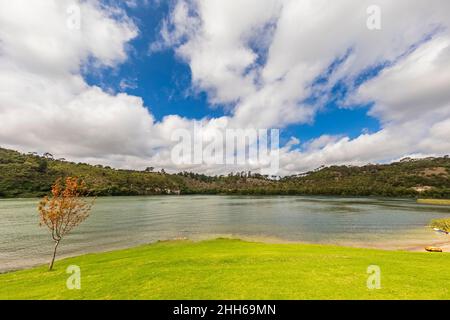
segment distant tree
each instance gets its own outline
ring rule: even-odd
[[[48,167],[48,163],[46,159],[42,158],[40,158],[38,164],[38,171],[41,173],[43,173],[47,172]]]
[[[432,220],[430,224],[431,227],[436,228],[442,230],[446,232],[450,232],[450,219],[446,218],[442,219],[440,219]]]
[[[148,167],[144,170],[147,172],[153,172],[154,171],[154,167]]]
[[[52,238],[55,243],[52,257],[48,270],[52,270],[58,246],[63,237],[87,218],[93,205],[93,201],[89,201],[82,196],[85,191],[85,186],[84,182],[75,177],[67,177],[64,181],[60,178],[53,184],[50,197],[46,196],[40,201],[38,209],[40,217],[40,226],[46,226],[50,230]]]
[[[51,153],[47,152],[46,151],[43,155],[44,158],[53,159],[53,155]]]

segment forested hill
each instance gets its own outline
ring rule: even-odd
[[[323,168],[297,176],[289,176],[275,181],[255,173],[245,172],[213,177],[185,172],[176,174],[168,174],[164,172],[153,172],[151,167],[144,171],[122,170],[104,167],[53,159],[51,155],[22,154],[18,152],[0,148],[0,197],[30,197],[41,196],[48,193],[53,182],[59,177],[76,176],[85,180],[90,194],[101,196],[129,195],[178,194],[231,194],[330,195],[418,197],[450,198],[450,161],[449,157],[418,159],[420,160],[405,159],[399,162],[386,165],[368,165],[360,167],[348,166],[334,166]]]

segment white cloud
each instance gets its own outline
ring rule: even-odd
[[[29,150],[50,151],[72,157],[108,157],[115,154],[140,155],[150,152],[149,132],[153,123],[153,119],[139,98],[123,94],[113,95],[103,92],[100,88],[88,86],[80,75],[81,69],[87,65],[91,68],[113,67],[127,58],[126,43],[137,35],[137,30],[133,23],[117,8],[105,7],[93,1],[79,2],[81,23],[79,29],[71,29],[66,24],[71,15],[66,10],[75,2],[71,1],[1,1],[0,3],[0,36],[1,44],[0,67],[0,115],[3,123],[0,129],[0,141],[5,145]]]
[[[450,36],[442,35],[423,45],[409,56],[391,67],[386,69],[376,78],[363,84],[355,94],[358,99],[364,101],[376,101],[375,105],[370,113],[385,122],[402,122],[419,117],[426,119],[430,117],[440,119],[442,111],[447,114],[450,100],[450,52]],[[436,113],[440,114],[437,118]]]
[[[166,27],[164,36],[180,57],[190,65],[193,76],[193,83],[196,88],[208,92],[211,103],[234,104],[230,125],[237,127],[254,126],[260,127],[281,126],[311,122],[329,89],[339,80],[345,81],[350,87],[355,78],[370,67],[388,62],[392,62],[381,74],[365,84],[344,103],[359,102],[363,104],[376,102],[369,113],[381,121],[383,129],[373,134],[365,133],[356,138],[323,136],[304,145],[302,151],[284,149],[283,162],[286,168],[285,173],[333,163],[362,163],[374,161],[388,161],[411,153],[432,154],[448,153],[447,143],[432,147],[428,140],[436,139],[430,127],[441,134],[447,123],[440,120],[449,118],[449,51],[448,47],[450,22],[448,1],[379,1],[382,31],[371,31],[366,26],[367,8],[373,2],[356,0],[338,1],[299,1],[295,0],[258,2],[243,1],[238,4],[231,2],[194,0],[188,1],[180,0],[169,20],[174,32],[167,34],[170,27]],[[348,58],[331,75],[319,93],[310,85],[337,59],[348,54]],[[319,103],[311,105],[303,102],[309,95],[320,93]],[[267,25],[271,26],[260,46],[253,45]],[[178,6],[183,6],[184,18],[175,18]],[[252,6],[253,10],[246,10],[246,5]],[[192,29],[185,25],[196,25]]]
[[[305,123],[311,121],[318,107],[301,103],[311,94],[310,85],[335,59],[344,55],[351,48],[352,53],[348,61],[335,75],[350,77],[374,64],[393,59],[407,50],[409,46],[447,20],[445,8],[450,9],[446,1],[433,1],[437,6],[431,6],[421,1],[381,1],[383,31],[377,32],[369,31],[366,26],[367,7],[373,3],[369,1],[331,1],[327,0],[311,1],[288,0],[284,1],[241,1],[237,3],[230,1],[179,0],[162,31],[162,40],[174,47],[178,55],[190,65],[194,87],[208,92],[211,104],[234,104],[234,120],[240,127],[252,124],[256,126],[283,126],[294,123]],[[266,58],[263,64],[257,62],[262,53]]]
[[[396,159],[409,154],[449,154],[450,100],[450,33],[450,2],[443,0],[420,1],[416,0],[378,1],[382,15],[382,31],[371,31],[366,28],[366,8],[372,1],[348,0],[339,1],[325,0],[246,0],[238,1],[198,0],[178,0],[169,16],[162,24],[161,41],[151,45],[151,50],[174,49],[179,57],[191,67],[192,85],[197,91],[206,91],[211,104],[225,105],[232,110],[231,116],[198,121],[209,130],[226,124],[233,128],[254,127],[265,128],[286,126],[292,124],[312,123],[331,87],[340,79],[350,84],[354,78],[368,67],[387,61],[396,62],[355,90],[345,103],[375,103],[369,112],[383,123],[381,130],[371,134],[365,133],[354,139],[339,135],[325,135],[299,145],[301,137],[293,137],[281,151],[281,165],[283,175],[307,170],[326,164],[359,164]],[[177,128],[192,128],[194,121],[171,114],[157,123],[141,98],[125,94],[108,93],[97,87],[88,85],[82,75],[85,70],[101,72],[104,68],[114,68],[128,58],[127,45],[140,32],[132,21],[121,9],[94,1],[36,0],[0,1],[0,145],[26,151],[48,151],[70,159],[127,167],[140,168],[151,165],[176,170],[181,168],[170,162],[171,133]],[[326,71],[329,64],[348,53],[348,59],[331,74],[328,83],[316,88],[311,86],[315,79]],[[74,3],[80,5],[80,30],[67,28],[68,7]],[[245,169],[211,165],[203,166],[193,165],[182,168],[213,173]],[[410,47],[435,30],[440,30],[433,38],[408,55],[402,56]],[[319,104],[308,104],[303,101],[312,94],[320,94]],[[134,84],[125,79],[122,83],[122,90]],[[139,2],[128,1],[128,6],[135,7]]]

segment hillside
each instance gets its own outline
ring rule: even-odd
[[[439,158],[411,159],[407,158],[395,163],[380,165],[371,164],[359,167],[353,166],[333,166],[310,172],[300,177],[289,177],[285,178],[295,190],[303,193],[316,194],[355,195],[367,196],[371,195],[392,196],[414,196],[442,198],[450,197],[450,160],[447,156]]]
[[[438,198],[450,198],[450,161],[449,157],[418,159],[420,160],[405,159],[399,162],[385,165],[368,165],[360,167],[348,166],[334,166],[323,168],[297,176],[290,176],[275,180],[248,172],[215,177],[185,172],[174,174],[162,172],[123,170],[66,161],[53,159],[51,155],[41,156],[34,154],[22,154],[18,152],[0,148],[0,197],[32,197],[41,196],[48,193],[52,184],[58,177],[77,176],[84,179],[89,189],[90,194],[100,196],[130,195],[181,194],[269,194],[292,195],[297,194],[320,195],[385,196],[400,196]]]

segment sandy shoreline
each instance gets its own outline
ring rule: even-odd
[[[415,252],[425,251],[425,246],[432,246],[441,248],[443,251],[444,252],[450,252],[450,241],[437,241],[424,246],[419,246],[411,247],[404,250],[409,251],[417,251]]]
[[[244,241],[268,243],[295,244],[311,244],[339,246],[366,249],[372,249],[394,251],[425,252],[427,252],[424,247],[432,246],[441,248],[443,252],[450,252],[450,235],[447,239],[449,240],[436,238],[412,240],[413,239],[403,240],[389,240],[378,242],[370,241],[364,242],[360,241],[354,242],[346,241],[324,242],[316,242],[294,241],[272,237],[259,237],[236,235],[219,235],[218,237],[222,238],[239,239]],[[188,239],[194,241],[199,241],[211,239],[211,238],[203,238],[198,239]]]
[[[433,240],[403,241],[388,241],[380,243],[339,243],[334,245],[342,246],[358,248],[375,249],[379,250],[396,251],[421,252],[427,252],[424,248],[429,246],[441,248],[443,252],[450,252],[450,239],[448,240]]]
[[[233,235],[221,235],[214,237],[204,237],[191,239],[184,237],[180,237],[158,241],[191,241],[197,242],[220,238],[237,239],[244,241],[253,242],[285,244],[325,245],[356,248],[392,251],[426,252],[425,247],[432,246],[441,248],[443,252],[450,252],[450,240],[437,239],[425,240],[423,239],[415,241],[407,240],[402,241],[370,242],[329,242],[323,243],[311,242],[291,241],[274,237],[252,237]],[[3,269],[0,268],[0,274],[12,272],[31,268],[43,265],[47,263],[47,257],[33,260],[35,261],[26,260],[16,265],[12,264],[9,266],[5,264]],[[93,250],[91,251],[76,253],[73,252],[59,255],[58,260],[74,257],[86,254],[95,254],[127,249],[143,245],[150,245],[157,242],[155,242],[133,246],[120,246],[113,248]]]

